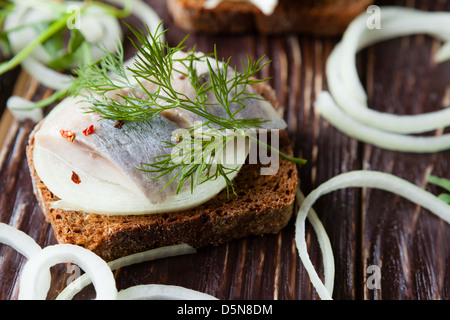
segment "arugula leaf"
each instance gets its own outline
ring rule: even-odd
[[[49,67],[55,69],[69,69],[75,62],[79,62],[80,58],[78,51],[86,39],[78,29],[70,29],[71,36],[68,45],[67,52],[60,57],[56,57],[47,63]]]
[[[85,38],[81,32],[77,29],[75,28],[70,30],[71,32],[71,36],[68,45],[68,53],[75,53],[85,40]]]
[[[4,32],[0,31],[0,49],[4,56],[8,56],[10,54],[11,50],[11,48],[8,37],[6,32]]]
[[[42,47],[44,48],[46,53],[53,59],[57,58],[64,47],[64,43],[63,34],[64,29],[57,30],[57,32],[42,43]],[[54,21],[44,21],[37,24],[30,25],[36,30],[36,34],[40,34],[49,28],[49,25]]]
[[[82,38],[80,33],[72,33],[71,38],[72,43],[68,45],[72,47],[68,51],[64,52],[64,32],[67,32],[67,20],[73,15],[66,12],[67,3],[60,1],[46,1],[46,5],[54,7],[55,13],[55,19],[48,21],[28,24],[7,30],[6,33],[9,33],[25,26],[34,28],[37,32],[38,36],[19,52],[8,61],[0,63],[0,75],[16,67],[38,46],[42,45],[51,58],[51,67],[58,69],[65,69],[72,67],[74,62],[87,61],[86,63],[91,63],[90,55],[86,51],[86,41]],[[98,6],[104,9],[106,15],[111,15],[117,18],[123,18],[127,16],[131,13],[132,0],[126,0],[124,9],[118,9],[111,5],[98,1],[90,0],[92,1],[84,1],[81,10],[82,13],[90,6]],[[16,1],[8,1],[0,0],[0,27],[1,27],[7,15],[14,10],[14,7],[19,3]],[[38,7],[43,4],[41,1],[27,1],[27,5]],[[0,43],[2,46],[7,35],[0,34]]]
[[[440,178],[436,176],[432,175],[431,174],[428,178],[428,182],[429,182],[446,190],[450,192],[450,180],[445,178]],[[448,193],[443,193],[439,195],[438,198],[449,204],[450,204],[450,194]]]
[[[450,204],[450,194],[440,194],[438,197],[438,198],[447,203]]]
[[[441,178],[438,177],[433,175],[430,175],[428,179],[429,182],[440,187],[445,189],[450,192],[450,181],[449,179]]]

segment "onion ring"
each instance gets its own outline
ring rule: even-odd
[[[23,68],[45,86],[55,90],[60,90],[67,89],[72,84],[72,77],[68,75],[60,73],[46,66],[45,61],[49,58],[42,55],[42,50],[37,50],[39,59],[33,55],[26,57],[21,64]],[[158,15],[151,7],[140,0],[133,0],[132,13],[136,16],[149,27],[150,32],[156,32],[159,25],[163,22]],[[121,34],[121,31],[117,21],[114,19],[115,23],[110,19],[104,19],[107,24],[104,28],[106,32],[106,40],[101,41],[107,50],[114,51],[116,47],[117,36]],[[11,29],[20,25],[21,18],[26,12],[27,8],[23,6],[19,6],[17,12],[8,16],[5,22],[5,28]],[[127,0],[107,0],[107,2],[124,7]],[[13,51],[15,54],[22,48],[18,45],[14,45],[16,42],[13,37],[11,42]],[[101,54],[101,50],[93,47],[96,56]],[[133,63],[134,59],[131,58],[125,62],[125,66]]]
[[[23,232],[9,225],[0,222],[0,243],[3,243],[11,247],[18,252],[28,259],[39,253],[42,249],[30,236]],[[49,269],[39,280],[40,286],[45,285],[45,283],[49,283],[51,280],[51,274]]]
[[[38,299],[45,300],[50,286],[50,279],[44,283],[43,281],[39,281],[41,273],[49,270],[50,267],[58,263],[74,263],[80,266],[92,279],[97,292],[97,300],[105,300],[116,299],[117,294],[117,290],[114,277],[107,263],[97,255],[89,250],[76,245],[64,244],[57,244],[59,245],[48,246],[32,256],[26,263],[21,273],[20,284],[19,299],[22,300]]]
[[[450,13],[444,12],[426,12],[415,9],[391,7],[383,7],[380,15],[382,25],[382,29],[368,29],[366,25],[367,16],[363,14],[358,17],[350,24],[341,41],[333,50],[327,62],[326,71],[329,90],[336,103],[343,111],[356,120],[368,126],[389,132],[407,134],[427,132],[445,127],[450,125],[450,109],[446,109],[417,115],[397,115],[380,112],[367,108],[367,96],[359,79],[356,67],[356,53],[367,46],[383,40],[419,33],[426,33],[448,42],[450,41],[450,27],[448,23],[450,19]],[[437,58],[439,62],[448,57],[448,45],[444,45],[438,53]],[[382,143],[383,147],[389,147],[389,140]]]
[[[10,246],[21,254],[28,259],[38,253],[42,250],[40,246],[27,234],[11,226],[4,223],[0,223],[0,242]]]
[[[388,132],[368,126],[358,121],[351,117],[338,107],[333,99],[328,92],[324,91],[319,94],[315,103],[315,108],[321,115],[325,119],[343,133],[360,141],[365,142],[384,149],[405,152],[427,153],[443,151],[450,149],[450,134],[444,134],[440,136],[414,136]]]
[[[117,295],[117,300],[216,300],[218,299],[210,295],[193,290],[178,286],[170,285],[166,285],[151,284],[147,285],[138,285],[119,291]]]
[[[372,171],[358,170],[341,174],[330,179],[319,186],[308,195],[303,202],[298,212],[295,224],[295,241],[300,258],[308,273],[311,281],[321,299],[332,300],[332,294],[323,283],[317,273],[309,257],[305,237],[305,221],[312,206],[319,197],[330,192],[345,188],[356,187],[375,188],[394,193],[411,201],[430,211],[440,218],[450,224],[450,206],[427,191],[403,179],[387,173]],[[322,255],[329,255],[329,252],[324,251],[321,247],[322,251]]]
[[[108,262],[109,268],[113,271],[119,268],[142,262],[185,254],[191,254],[197,252],[194,248],[186,244],[180,244],[171,246],[158,248],[130,255]],[[70,300],[80,291],[86,286],[91,283],[91,279],[86,275],[84,274],[72,282],[57,296],[56,300]]]
[[[331,243],[324,227],[317,214],[313,208],[310,208],[307,215],[308,220],[311,224],[317,237],[318,242],[322,252],[322,256],[324,272],[325,286],[328,292],[332,293],[334,288],[335,269],[335,265],[333,253]],[[305,198],[299,187],[297,187],[296,196],[296,200],[300,208]]]
[[[41,45],[36,48],[31,54],[23,60],[21,64],[24,69],[44,85],[55,90],[59,90],[68,88],[72,81],[72,77],[54,70],[45,65],[50,58]],[[88,21],[91,15],[96,15],[104,33],[101,43],[106,49],[110,51],[115,49],[116,43],[121,40],[122,34],[120,26],[117,20],[113,17],[105,15],[104,11],[101,7],[90,6],[83,15]],[[29,10],[38,10],[35,8],[18,5],[16,11],[9,15],[5,22],[5,28],[12,29],[19,27],[27,23],[30,18],[33,22],[45,21],[52,18],[51,11],[45,10],[45,7],[38,11],[33,11],[28,15]],[[13,52],[16,54],[20,52],[27,43],[25,36],[30,35],[30,28],[20,29],[9,34],[9,38]],[[94,61],[98,59],[103,55],[103,50],[97,47],[98,44],[93,44],[91,48],[91,53]],[[68,1],[68,4],[82,4],[82,2],[72,1]],[[79,30],[86,34],[87,30]]]

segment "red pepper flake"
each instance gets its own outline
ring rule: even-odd
[[[78,174],[76,174],[73,170],[72,173],[71,180],[76,184],[80,184],[81,182],[80,178],[79,178]]]
[[[75,137],[75,133],[69,130],[62,130],[61,128],[60,133],[63,138],[66,138],[69,142],[73,142],[73,141]]]
[[[186,75],[182,75],[178,78],[181,80],[182,80],[186,79]]]
[[[125,123],[123,120],[118,120],[114,125],[114,127],[118,129],[122,129],[122,128]]]
[[[84,131],[83,129],[83,134],[86,136],[88,136],[94,133],[95,131],[95,129],[93,125],[91,125],[91,126],[87,128]]]

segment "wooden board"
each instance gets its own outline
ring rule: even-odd
[[[348,189],[331,193],[319,199],[315,209],[323,223],[332,243],[336,266],[336,277],[333,298],[342,300],[377,299],[450,299],[450,226],[427,211],[395,195],[372,189]],[[302,192],[306,194],[321,183],[340,173],[358,169],[369,169],[392,173],[436,193],[443,191],[426,183],[427,174],[450,178],[449,151],[426,155],[386,151],[348,137],[329,125],[314,109],[313,103],[318,93],[327,87],[324,71],[327,57],[339,39],[301,35],[265,36],[257,34],[219,36],[190,35],[187,45],[196,44],[199,50],[210,53],[216,43],[219,56],[232,57],[232,62],[237,63],[248,54],[255,59],[265,54],[273,62],[260,75],[269,78],[284,108],[284,112],[295,147],[296,155],[307,159],[309,163],[300,170]],[[138,284],[155,283],[179,285],[213,295],[220,299],[262,299],[266,300],[319,299],[298,256],[294,240],[294,220],[280,234],[236,240],[220,246],[199,249],[197,254],[164,259],[132,266],[115,271],[118,289]],[[404,114],[430,111],[450,106],[450,62],[436,65],[430,58],[439,46],[439,42],[427,36],[419,35],[382,42],[361,52],[357,57],[358,67],[369,97],[369,104],[373,109]],[[0,222],[9,223],[30,235],[43,247],[56,243],[51,227],[46,223],[34,197],[25,157],[27,138],[34,125],[30,122],[20,123],[4,113],[1,125],[0,178]],[[9,247],[2,245],[0,249],[0,299],[17,299],[18,281],[25,259]],[[18,79],[12,73],[2,78],[1,99],[3,104],[14,81],[16,94],[36,99],[49,93],[23,72]],[[58,265],[52,268],[52,285],[48,298],[53,299],[73,276],[74,268],[68,265]],[[163,0],[148,0],[164,20],[169,44],[176,44],[186,34],[173,26]],[[450,10],[450,1],[376,1],[380,5],[399,5],[430,10]],[[308,223],[307,234],[309,253],[320,274],[322,261],[315,235]],[[381,279],[379,288],[372,288],[367,281],[372,274],[370,266],[377,266]],[[89,299],[96,296],[92,285],[81,292],[75,299]]]

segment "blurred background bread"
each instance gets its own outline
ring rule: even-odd
[[[209,9],[204,8],[206,0],[167,0],[167,6],[175,24],[186,31],[213,34],[250,32],[254,31],[266,34],[289,33],[304,33],[329,36],[342,34],[352,19],[365,10],[374,1],[368,0],[279,0],[272,14],[265,14],[257,7],[248,1],[234,1],[226,0],[219,3],[216,7]]]

